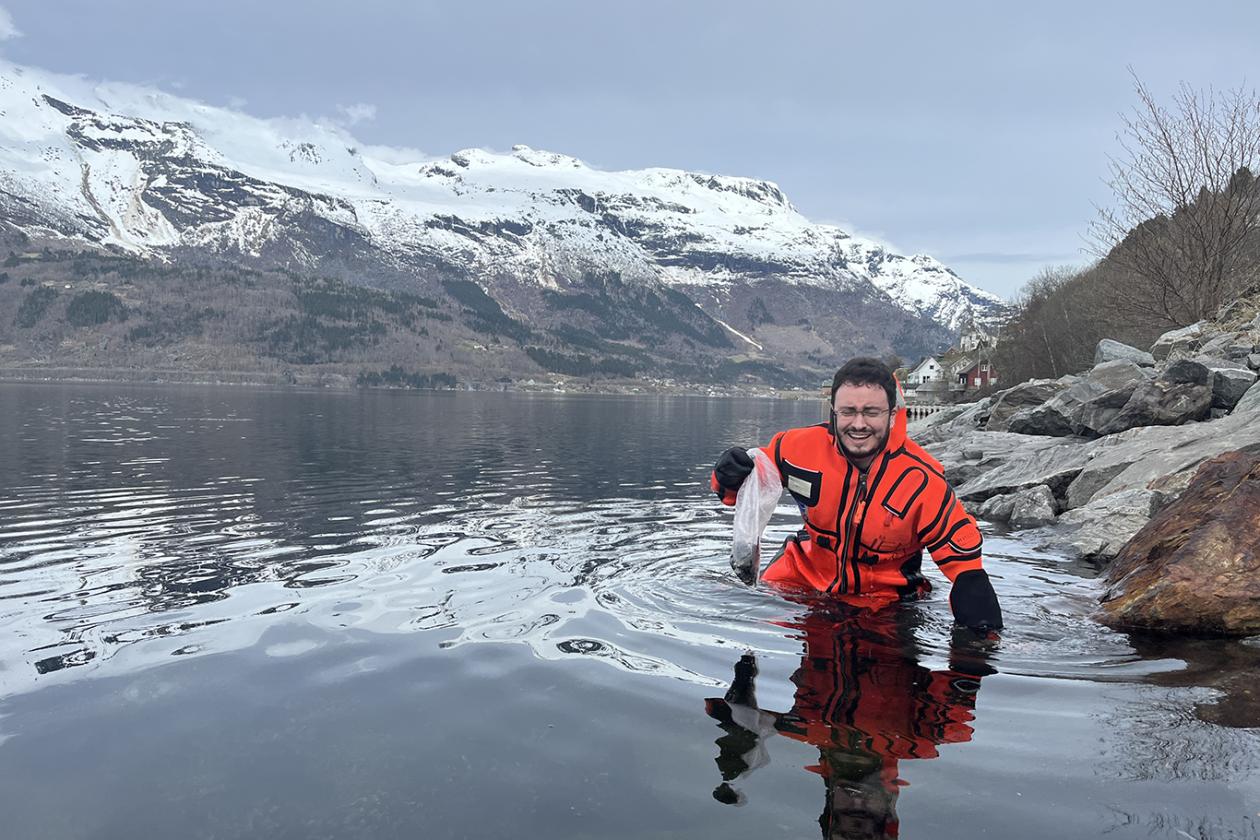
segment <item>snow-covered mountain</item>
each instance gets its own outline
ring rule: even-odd
[[[810,354],[821,364],[855,350],[926,351],[968,320],[991,321],[1001,312],[1001,299],[967,284],[929,255],[903,256],[829,225],[814,224],[797,212],[777,185],[764,181],[667,169],[603,172],[569,156],[518,146],[502,154],[470,148],[440,159],[360,145],[341,127],[308,119],[264,120],[144,88],[89,82],[0,61],[0,220],[29,234],[72,238],[162,261],[193,253],[353,278],[370,286],[401,287],[419,269],[454,271],[475,282],[513,314],[543,327],[566,317],[554,307],[556,296],[586,289],[592,277],[682,293],[724,328],[741,351],[779,357]]]

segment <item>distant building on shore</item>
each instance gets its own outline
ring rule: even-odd
[[[1000,379],[992,358],[997,336],[972,322],[965,325],[959,339],[958,345],[937,356],[927,356],[906,372],[903,382],[907,400],[920,405],[954,401],[970,392],[996,385]]]
[[[919,363],[909,370],[905,378],[904,384],[909,386],[916,387],[922,383],[942,379],[944,372],[940,363],[935,357],[926,356]]]

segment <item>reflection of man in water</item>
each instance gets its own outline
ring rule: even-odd
[[[721,751],[716,760],[724,782],[713,792],[719,802],[741,804],[744,796],[729,784],[769,761],[765,742],[775,733],[818,746],[820,762],[805,769],[823,776],[827,797],[820,820],[823,838],[897,838],[898,760],[910,758],[935,758],[938,744],[970,741],[972,714],[981,676],[993,673],[981,653],[953,646],[948,669],[933,671],[919,664],[913,630],[914,614],[898,609],[839,613],[833,603],[828,611],[812,610],[791,627],[801,633],[805,647],[801,663],[791,680],[797,686],[792,709],[784,714],[758,708],[755,695],[756,662],[752,654],[745,654],[735,666],[735,678],[724,698],[706,700],[706,710],[726,733],[716,741]]]

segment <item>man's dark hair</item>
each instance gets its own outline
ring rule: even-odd
[[[877,359],[868,357],[856,357],[847,362],[836,372],[831,388],[830,401],[833,406],[837,390],[843,385],[876,385],[884,389],[887,395],[890,410],[896,409],[897,387],[893,374],[886,365]]]

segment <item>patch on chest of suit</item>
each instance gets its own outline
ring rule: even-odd
[[[820,471],[810,470],[794,464],[783,458],[781,466],[786,488],[799,503],[811,508],[818,503],[821,493],[822,475]]]

